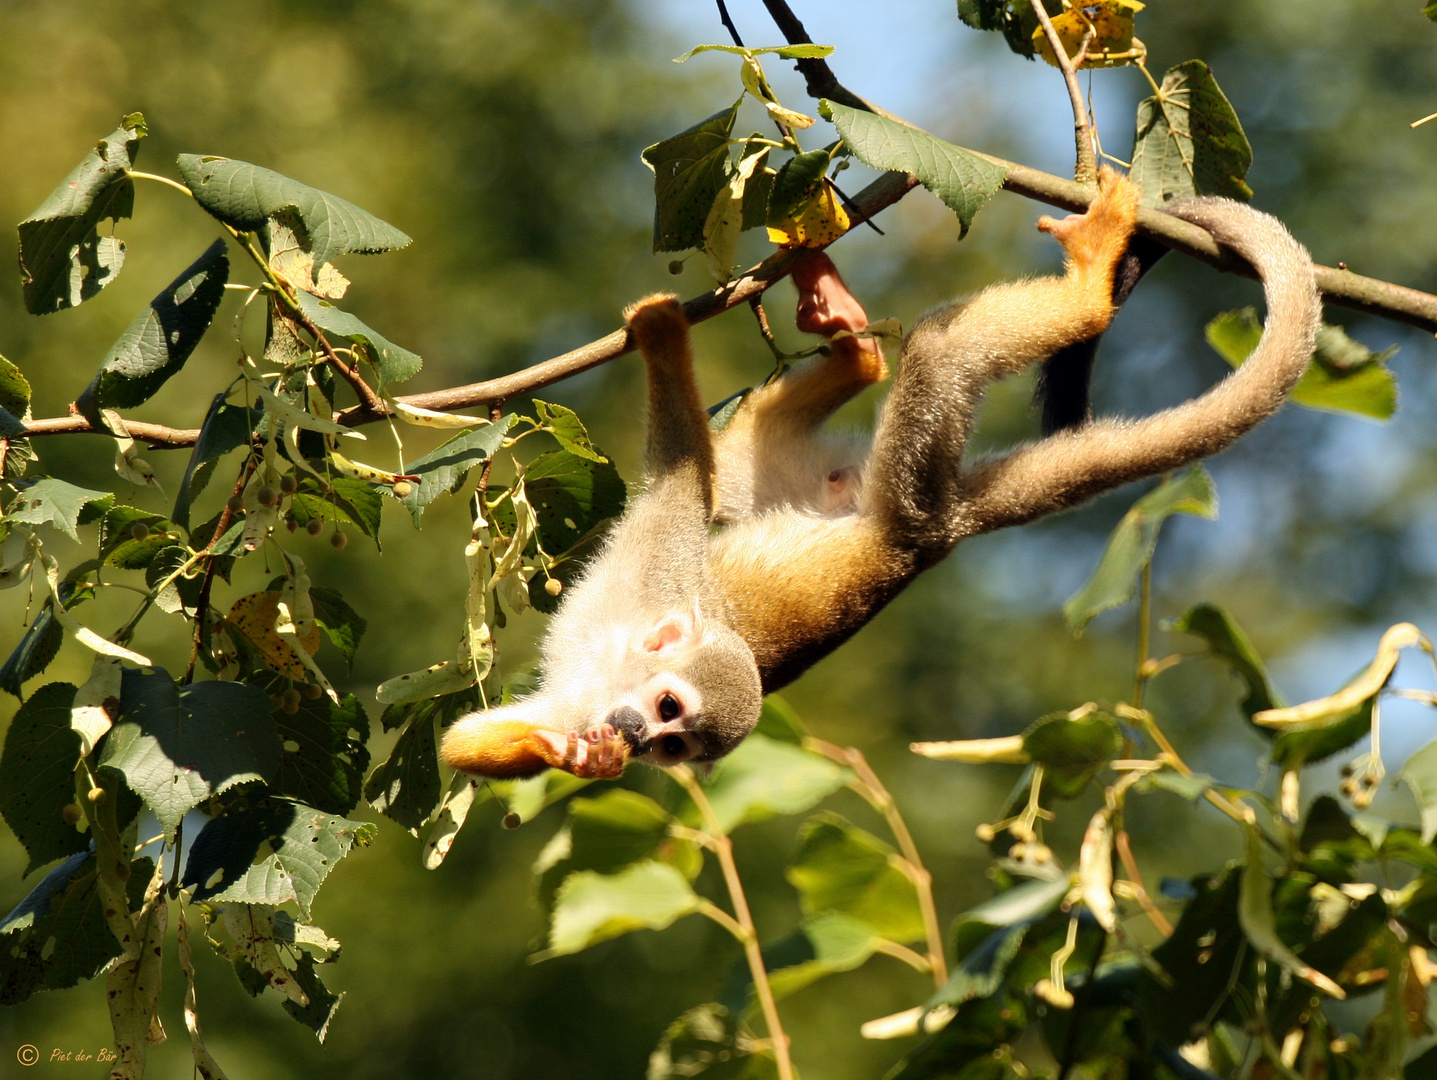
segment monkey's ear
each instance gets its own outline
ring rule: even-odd
[[[563,760],[564,735],[557,735],[558,750],[547,736],[556,735],[544,726],[550,705],[542,695],[536,695],[518,702],[484,712],[475,712],[460,718],[445,733],[442,744],[442,757],[452,768],[496,779],[520,778],[534,775]]]
[[[680,611],[674,611],[666,614],[652,626],[642,640],[641,646],[644,651],[651,653],[668,652],[685,649],[696,643],[701,632],[695,615]]]

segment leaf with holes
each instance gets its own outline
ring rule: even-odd
[[[194,890],[194,901],[234,902],[275,905],[294,901],[307,921],[315,895],[336,863],[357,845],[368,846],[377,834],[377,826],[329,814],[302,804],[274,797],[210,820],[195,838],[187,859],[181,885]]]
[[[275,791],[328,813],[344,814],[352,811],[359,801],[370,756],[365,744],[369,734],[369,720],[357,698],[349,693],[336,704],[326,695],[311,699],[303,695],[293,715],[276,708],[272,714],[282,750],[271,784]]]
[[[277,768],[280,751],[268,698],[256,688],[241,683],[201,682],[178,688],[165,669],[156,668],[148,672],[132,669],[124,671],[119,715],[105,742],[99,766],[116,770],[154,812],[168,835],[172,833],[185,814],[203,801],[239,783],[269,779]]]
[[[863,110],[855,109],[825,100],[819,111],[831,120],[855,156],[874,169],[909,171],[929,190],[939,197],[960,219],[960,238],[966,235],[976,214],[1002,185],[1006,175],[1005,169],[981,158],[969,151],[917,129]]]
[[[1190,195],[1219,195],[1247,202],[1253,195],[1244,178],[1252,161],[1252,151],[1237,115],[1204,61],[1191,60],[1170,68],[1165,74],[1158,95],[1144,99],[1138,106],[1136,135],[1130,176],[1140,185],[1142,204],[1158,208],[1172,199]]]
[[[655,174],[655,204],[653,252],[680,251],[703,246],[703,225],[721,189],[727,184],[730,170],[728,143],[742,98],[731,106],[678,134],[644,149],[642,159]]]
[[[25,307],[31,314],[44,314],[73,307],[94,296],[117,277],[125,258],[125,245],[113,236],[100,237],[96,228],[104,218],[117,222],[132,215],[135,185],[128,175],[138,143],[147,133],[143,115],[136,113],[124,117],[119,128],[101,140],[34,213],[19,225],[21,281]]]
[[[417,836],[419,829],[431,816],[441,797],[435,734],[435,717],[445,706],[440,703],[445,699],[430,699],[413,704],[409,721],[387,759],[374,769],[364,786],[364,796],[375,809]]]
[[[309,240],[315,275],[333,258],[344,253],[374,254],[405,247],[412,241],[406,234],[350,202],[267,169],[240,161],[219,157],[180,155],[177,163],[181,177],[193,193],[199,205],[216,218],[243,232],[259,231],[272,218],[291,210],[297,213]]]
[[[47,477],[25,484],[16,485],[19,489],[6,515],[8,521],[32,524],[53,524],[73,540],[78,540],[77,527],[95,521],[113,503],[114,497],[111,493],[84,489],[57,479]]]
[[[473,468],[488,459],[499,449],[507,432],[514,422],[514,416],[510,414],[487,426],[464,432],[404,467],[405,474],[420,477],[410,494],[399,500],[410,510],[416,529],[420,524],[424,509],[439,496],[457,491]]]
[[[404,381],[416,374],[424,366],[421,357],[394,344],[353,315],[305,292],[298,292],[300,310],[324,333],[332,345],[336,336],[361,349],[377,375],[377,388]]]

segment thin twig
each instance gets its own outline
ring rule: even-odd
[[[1134,897],[1148,918],[1164,937],[1169,937],[1173,932],[1173,926],[1155,905],[1146,889],[1140,872],[1132,853],[1127,832],[1121,829],[1115,835],[1115,848],[1118,854],[1128,881],[1132,885]]]
[[[716,0],[721,22],[728,31],[733,41],[734,45],[740,48],[745,47],[738,31],[729,14],[724,0]]]
[[[679,765],[668,772],[683,787],[699,811],[705,827],[713,841],[712,849],[716,855],[726,882],[734,912],[733,920],[742,932],[736,935],[744,950],[755,990],[774,1050],[779,1080],[795,1080],[789,1049],[789,1040],[782,1028],[772,990],[764,964],[756,931],[733,857],[731,840],[725,833],[706,796],[689,768]]]
[[[1053,52],[1055,62],[1061,71],[1070,97],[1074,120],[1076,151],[1075,179],[1081,184],[1096,184],[1097,175],[1091,125],[1073,64],[1045,8],[1043,0],[1036,0],[1030,7],[1039,21],[1049,45]]]

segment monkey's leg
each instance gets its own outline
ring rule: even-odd
[[[1059,348],[1090,338],[1105,330],[1112,317],[1112,278],[1137,221],[1137,189],[1126,179],[1104,169],[1100,193],[1086,214],[1039,221],[1039,227],[1057,237],[1067,252],[1066,274],[995,286],[930,313],[915,326],[906,339],[894,387],[884,407],[863,488],[862,510],[875,516],[881,529],[897,547],[915,552],[921,566],[937,561],[969,530],[962,518],[963,489],[962,454],[983,389],[993,378],[1018,372]]]
[[[680,471],[701,490],[706,511],[709,505],[714,460],[708,418],[695,383],[688,322],[676,296],[659,294],[642,299],[624,311],[630,334],[647,364],[649,393],[648,462],[656,480]]]

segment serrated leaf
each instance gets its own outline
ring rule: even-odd
[[[1240,706],[1249,721],[1256,712],[1283,706],[1282,698],[1271,687],[1263,662],[1245,633],[1228,612],[1216,605],[1201,603],[1190,609],[1172,624],[1170,629],[1176,632],[1193,634],[1204,638],[1215,655],[1227,662],[1244,681],[1248,692]]]
[[[0,356],[0,407],[17,419],[22,420],[30,416],[31,386],[17,365]]]
[[[102,901],[96,889],[96,864],[93,856],[80,851],[52,870],[0,924],[0,1005],[17,1005],[38,990],[65,989],[99,974],[123,950],[106,923]],[[138,908],[142,892],[153,871],[153,861],[147,858],[133,861],[127,887],[129,907]]]
[[[350,202],[262,167],[227,158],[180,155],[177,162],[180,174],[202,208],[220,220],[240,230],[252,232],[262,229],[268,220],[290,209],[297,213],[309,240],[316,273],[335,257],[347,253],[374,254],[405,247],[412,241],[406,234]]]
[[[303,682],[308,681],[308,669],[291,642],[280,636],[276,629],[282,592],[276,590],[265,590],[244,596],[235,601],[225,618],[260,652],[269,667],[292,681]],[[298,642],[311,656],[319,649],[322,631],[316,626]]]
[[[334,994],[321,981],[317,972],[315,958],[306,952],[301,954],[291,976],[306,996],[308,1004],[302,1005],[288,999],[282,1001],[282,1007],[295,1020],[311,1030],[322,1044],[327,1036],[328,1028],[346,993]]]
[[[366,620],[351,608],[337,591],[321,587],[311,587],[310,595],[314,608],[316,621],[330,641],[345,657],[347,663],[351,663],[368,625]]]
[[[1070,629],[1079,631],[1098,614],[1128,602],[1136,590],[1138,578],[1152,557],[1162,525],[1175,512],[1211,519],[1217,516],[1217,500],[1210,476],[1199,464],[1181,473],[1165,480],[1133,505],[1114,529],[1098,565],[1089,581],[1063,605],[1064,614]]]
[[[20,699],[24,682],[42,673],[55,658],[63,641],[64,631],[52,608],[53,601],[47,601],[38,613],[0,670],[0,688]]]
[[[375,487],[365,481],[344,477],[330,477],[327,484],[312,476],[306,475],[301,477],[295,494],[291,498],[289,515],[302,526],[314,517],[328,524],[336,523],[354,525],[361,533],[377,541],[382,514],[383,497]]]
[[[296,711],[291,714],[275,708],[272,715],[282,750],[270,785],[276,792],[327,813],[347,814],[358,804],[370,756],[365,744],[369,734],[369,720],[357,698],[349,693],[335,703],[325,694],[313,699],[302,695]]]
[[[874,169],[908,171],[954,211],[960,222],[960,238],[966,235],[977,213],[1003,184],[1006,171],[963,148],[946,142],[920,130],[863,110],[854,109],[825,100],[820,111],[830,118],[854,155]]]
[[[124,671],[119,714],[103,748],[99,766],[116,770],[153,811],[168,834],[172,832],[186,813],[207,799],[239,783],[269,779],[277,767],[280,750],[268,699],[257,688],[239,683],[205,682],[178,688],[165,670],[156,667],[149,672],[131,669]]]
[[[537,417],[563,449],[574,455],[596,463],[605,463],[609,460],[596,450],[582,421],[572,409],[534,399],[533,404]]]
[[[424,364],[419,356],[394,344],[353,315],[307,293],[302,291],[297,294],[299,305],[307,317],[333,342],[333,338],[338,337],[362,348],[376,375],[376,389],[382,389],[390,384],[404,381],[416,374]]]
[[[419,702],[413,707],[408,723],[387,758],[373,770],[364,786],[364,796],[377,811],[395,821],[416,837],[420,828],[432,815],[441,797],[435,730],[435,718],[440,706],[433,700]]]
[[[1117,721],[1110,715],[1095,709],[1051,713],[1037,721],[1023,734],[1023,749],[1034,763],[1044,765],[1044,788],[1065,797],[1074,797],[1082,791],[1095,773],[1121,752],[1123,737]]]
[[[655,174],[655,211],[653,252],[678,251],[701,247],[703,243],[703,226],[719,190],[727,183],[730,169],[728,143],[742,98],[733,105],[680,133],[644,149],[642,158]]]
[[[1209,66],[1201,60],[1191,60],[1170,68],[1165,74],[1158,95],[1143,100],[1138,106],[1136,136],[1130,175],[1139,185],[1143,205],[1159,207],[1172,199],[1190,195],[1218,195],[1248,202],[1253,193],[1244,180],[1252,160],[1252,150],[1235,112],[1218,85]]]
[[[1315,410],[1355,414],[1385,421],[1395,413],[1397,402],[1396,379],[1385,363],[1396,353],[1397,345],[1377,354],[1348,337],[1341,328],[1324,324],[1318,330],[1317,351],[1288,398],[1294,403]],[[1204,328],[1208,343],[1232,366],[1239,367],[1258,344],[1262,331],[1254,307],[1219,314]]]
[[[598,463],[560,449],[540,455],[524,471],[525,490],[537,523],[536,539],[545,551],[556,556],[570,550],[602,522],[623,512],[627,494],[626,485],[611,462]],[[515,525],[513,510],[507,501],[493,511],[493,523],[503,534],[512,535]]]
[[[416,529],[420,524],[424,509],[438,496],[457,491],[472,468],[490,458],[498,449],[515,418],[511,413],[490,425],[460,434],[424,456],[404,466],[405,474],[419,477],[410,494],[399,500],[410,510]]]
[[[123,569],[146,569],[162,549],[178,544],[179,536],[172,523],[161,516],[121,504],[106,511],[100,522],[100,558],[107,565]],[[144,535],[136,536],[136,526],[143,526]]]
[[[5,517],[10,521],[32,524],[53,524],[73,540],[78,540],[77,526],[96,519],[113,502],[114,496],[110,493],[81,488],[57,479],[46,477],[21,486]]]
[[[182,885],[194,889],[194,900],[276,905],[294,901],[307,921],[314,898],[331,869],[358,844],[366,847],[378,833],[375,825],[328,814],[305,805],[273,797],[246,809],[236,810],[209,821],[196,837],[188,855]]]
[[[74,306],[94,296],[117,277],[125,257],[125,245],[113,236],[99,237],[97,227],[106,217],[116,222],[132,215],[135,188],[128,176],[138,140],[147,133],[142,115],[134,114],[95,146],[36,211],[19,225],[21,278],[26,311],[42,315]]]
[[[682,874],[670,864],[645,860],[611,876],[588,870],[571,874],[560,887],[555,898],[547,955],[565,955],[581,951],[601,941],[640,929],[663,929],[681,917],[697,910],[702,902]]]
[[[682,63],[698,54],[711,51],[717,51],[747,56],[774,54],[783,59],[813,59],[827,57],[834,52],[834,46],[805,43],[768,47],[751,48],[728,45],[698,45],[674,60],[675,63]]]
[[[229,269],[225,240],[219,239],[150,302],[111,347],[94,378],[76,400],[76,408],[94,424],[99,424],[100,410],[136,407],[152,397],[169,378],[178,373],[209,327],[222,299]]]
[[[796,850],[784,874],[797,891],[803,912],[811,918],[830,911],[860,921],[878,935],[901,944],[922,939],[925,932],[916,891],[911,880],[896,867],[896,853],[875,836],[855,826],[837,814],[823,813],[807,820],[799,829]]]
[[[212,473],[212,463],[231,451],[249,443],[255,427],[263,416],[262,406],[237,406],[226,403],[226,392],[215,395],[208,410],[182,480],[171,517],[178,526],[188,530],[191,502],[202,492]]]
[[[77,687],[68,683],[52,683],[36,690],[12,718],[5,737],[3,754],[0,758],[0,814],[30,856],[22,876],[54,860],[88,850],[89,836],[62,818],[65,807],[76,802],[74,771],[80,755],[81,736],[71,727],[70,712]]]
[[[791,744],[751,734],[740,746],[717,764],[706,795],[724,832],[729,833],[739,825],[759,821],[773,816],[802,813],[847,783],[852,774],[829,759],[809,752]]]

